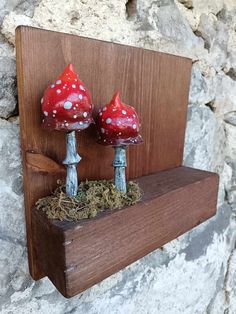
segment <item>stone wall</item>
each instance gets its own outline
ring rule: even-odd
[[[236,0],[230,0],[101,0],[1,0],[0,7],[0,193],[0,313],[35,313],[48,313],[131,314],[152,314],[205,313],[209,314],[236,313],[236,253],[235,248],[236,234],[235,230],[236,174]],[[215,171],[220,174],[220,188],[217,216],[147,256],[78,296],[68,300],[62,297],[47,279],[36,282],[32,281],[28,272],[24,219],[22,176],[19,143],[19,130],[15,68],[15,27],[20,24],[31,25],[53,30],[61,31],[158,50],[190,57],[193,59],[193,65],[185,146],[185,165]]]

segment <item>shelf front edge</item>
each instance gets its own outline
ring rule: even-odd
[[[138,179],[143,190],[145,196],[143,201],[131,207],[118,210],[89,221],[70,224],[65,229],[65,223],[56,222],[47,220],[39,211],[34,211],[35,242],[43,271],[51,280],[62,294],[67,297],[74,296],[111,275],[186,232],[214,215],[216,211],[216,206],[219,180],[218,175],[212,173],[184,167],[180,167],[165,171],[149,176]],[[55,240],[57,252],[50,252]],[[156,196],[154,193],[156,187]],[[59,238],[63,240],[58,242]]]

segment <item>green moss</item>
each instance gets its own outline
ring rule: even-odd
[[[70,197],[65,194],[65,186],[61,186],[56,189],[52,195],[38,200],[36,204],[37,209],[44,211],[49,219],[70,220],[76,220],[91,218],[95,217],[101,211],[118,209],[127,206],[133,205],[142,199],[142,193],[137,183],[133,182],[127,182],[127,193],[125,194],[116,190],[113,181],[101,180],[99,181],[89,181],[81,182],[78,188],[78,193],[76,197]]]

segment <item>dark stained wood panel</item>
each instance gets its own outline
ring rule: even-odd
[[[96,108],[100,105],[109,102],[114,92],[120,89],[122,101],[135,107],[140,117],[141,125],[141,133],[144,139],[144,145],[129,147],[127,157],[128,163],[127,174],[128,178],[133,178],[180,166],[182,162],[185,127],[191,67],[190,59],[138,48],[60,33],[22,26],[16,29],[17,73],[23,164],[27,231],[30,270],[33,278],[38,278],[43,276],[34,257],[32,238],[32,230],[31,209],[37,199],[50,193],[55,188],[57,179],[65,178],[65,171],[60,164],[65,156],[65,134],[58,132],[49,132],[42,130],[40,126],[41,120],[40,100],[47,85],[54,81],[68,63],[73,63],[80,77],[91,91],[93,102]],[[78,135],[78,149],[82,159],[78,167],[80,180],[86,179],[112,178],[113,174],[111,164],[113,157],[113,150],[109,147],[104,147],[97,144],[95,125]]]
[[[49,221],[42,212],[35,209],[33,215],[34,238],[36,253],[40,266],[61,293],[67,297],[71,297],[88,288],[140,258],[191,229],[215,214],[218,188],[218,175],[207,172],[184,167],[179,167],[174,169],[164,171],[137,179],[144,192],[144,197],[141,202],[131,207],[109,212],[104,212],[95,219],[76,222]]]

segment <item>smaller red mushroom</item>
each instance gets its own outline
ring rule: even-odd
[[[115,152],[115,157],[113,163],[114,170],[115,174],[115,185],[118,190],[126,194],[126,186],[125,169],[127,165],[126,160],[126,151],[127,145],[134,144],[138,144],[143,142],[141,135],[139,133],[139,121],[138,116],[134,108],[122,103],[120,99],[119,92],[116,92],[109,104],[99,109],[97,124],[99,136],[98,143],[105,145],[110,145],[114,146]]]
[[[74,72],[73,65],[69,64],[61,75],[54,83],[47,87],[41,100],[42,111],[44,115],[42,126],[45,129],[62,131],[66,132],[67,140],[67,152],[66,159],[62,162],[67,165],[66,192],[69,196],[76,196],[78,186],[77,169],[77,165],[81,158],[77,153],[77,149],[75,131],[80,131],[87,128],[93,122],[91,98],[90,94],[83,82],[79,79],[77,74]]]

